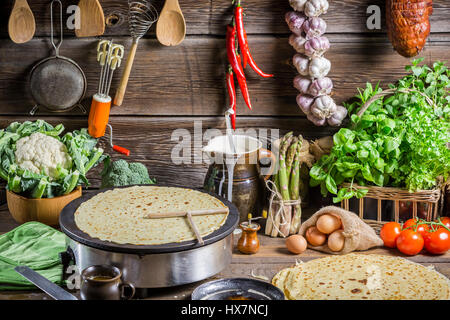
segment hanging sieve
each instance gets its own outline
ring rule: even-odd
[[[52,112],[64,112],[69,111],[78,106],[84,114],[86,111],[81,102],[85,94],[87,85],[85,74],[76,62],[66,57],[59,55],[59,50],[63,40],[63,20],[62,5],[60,0],[53,0],[50,5],[51,19],[51,43],[55,50],[55,55],[42,60],[35,65],[31,71],[30,76],[30,88],[31,94],[36,104],[30,112],[33,116],[40,106]],[[60,7],[60,38],[57,46],[54,41],[53,14],[53,5],[56,1]]]

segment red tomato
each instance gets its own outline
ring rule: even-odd
[[[425,248],[429,253],[436,254],[442,254],[446,252],[450,249],[450,233],[446,229],[441,227],[437,230],[433,232],[428,232],[424,238],[425,244]]]
[[[415,255],[419,253],[423,249],[424,245],[424,240],[421,234],[410,229],[402,231],[396,240],[396,244],[399,251],[407,255]]]
[[[384,241],[384,245],[388,247],[395,248],[396,244],[397,237],[398,237],[401,231],[401,226],[399,223],[395,222],[389,222],[385,224],[384,224],[381,230],[380,231],[380,236],[383,241]]]
[[[425,236],[428,232],[430,228],[429,229],[429,225],[425,224],[422,224],[420,220],[419,221],[416,219],[408,219],[403,225],[402,230],[409,229],[419,232],[422,236]],[[417,229],[416,227],[417,224]]]
[[[450,217],[442,217],[438,219],[438,221],[440,220],[446,227],[450,229]]]

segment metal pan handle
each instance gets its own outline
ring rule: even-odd
[[[51,19],[51,42],[55,50],[56,57],[57,56],[59,56],[59,49],[63,41],[63,15],[62,4],[60,0],[53,0],[50,5]],[[54,41],[54,33],[53,14],[53,6],[54,2],[55,2],[59,3],[60,11],[60,39],[58,44],[56,45]]]

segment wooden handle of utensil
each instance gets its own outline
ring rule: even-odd
[[[274,171],[277,161],[276,157],[275,157],[274,153],[266,149],[262,148],[259,151],[259,160],[263,159],[264,158],[270,158],[271,160],[271,165],[269,169],[269,173],[263,177],[266,182],[272,175]]]
[[[179,212],[154,213],[148,214],[145,218],[149,219],[162,218],[179,217],[183,217],[187,215],[189,213],[193,216],[203,215],[216,214],[228,214],[230,209],[226,208],[219,208],[217,209],[210,209],[198,210],[186,212],[187,211]]]
[[[126,64],[120,83],[119,87],[116,92],[114,100],[114,105],[119,106],[121,106],[123,101],[127,86],[134,60],[137,49],[138,44],[137,42],[133,42],[127,60]]]
[[[111,98],[107,99],[101,99],[98,95],[94,95],[92,100],[91,107],[88,120],[88,131],[91,136],[95,138],[101,137],[105,135],[106,128],[109,121],[109,117],[111,104]]]
[[[192,216],[190,212],[188,212],[187,216],[190,224],[197,238],[198,242],[202,245],[204,244],[204,241],[197,227],[192,218]]]

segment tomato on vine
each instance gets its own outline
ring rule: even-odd
[[[402,230],[409,229],[416,231],[422,235],[424,237],[428,232],[430,229],[429,225],[424,222],[423,220],[415,219],[411,218],[404,223],[403,226]]]
[[[446,228],[441,227],[436,230],[432,232],[428,232],[424,237],[424,242],[425,248],[429,253],[436,254],[442,254],[446,252],[450,249],[450,233]]]
[[[424,239],[420,233],[410,229],[406,229],[401,232],[396,241],[396,245],[399,251],[407,255],[415,255],[419,253],[423,249],[424,245]]]
[[[438,224],[440,222],[448,228],[450,229],[450,217],[442,217],[437,220]]]
[[[389,222],[385,224],[384,224],[380,231],[380,236],[383,241],[385,246],[393,248],[395,248],[396,244],[397,237],[400,235],[401,230],[401,226],[399,223],[395,222]]]

